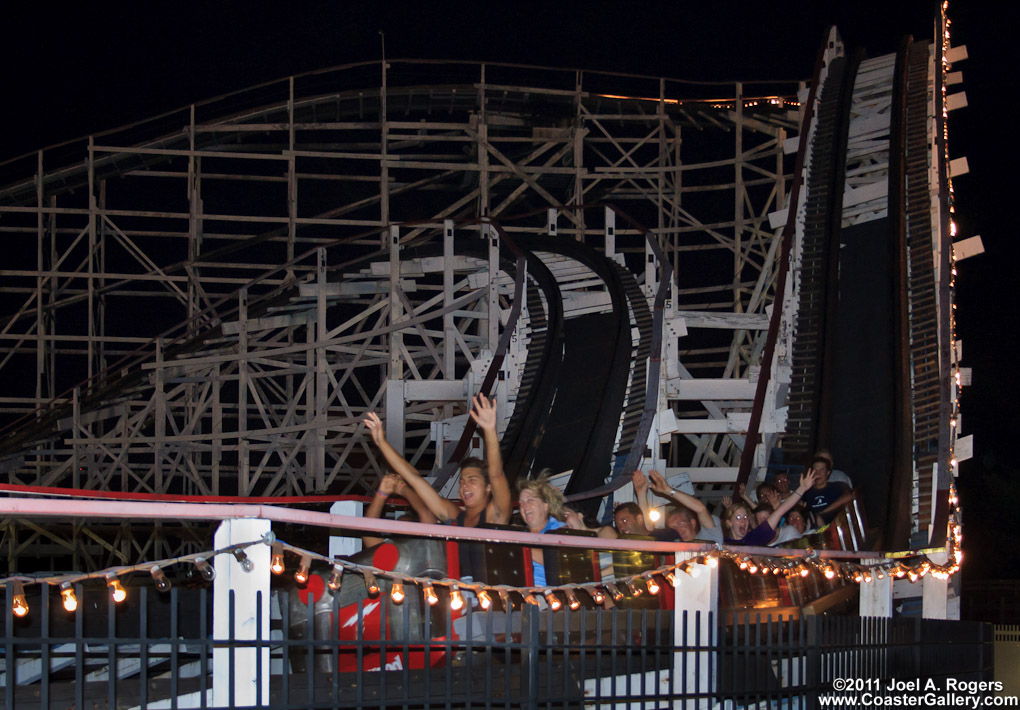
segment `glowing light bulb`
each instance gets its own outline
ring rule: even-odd
[[[538,606],[539,603],[537,599],[534,594],[528,593],[523,601],[534,606]]]
[[[361,570],[364,577],[368,596],[372,598],[378,597],[380,593],[380,588],[374,575],[370,570]]]
[[[343,568],[339,565],[335,565],[332,570],[326,586],[335,594],[340,589],[342,582]]]
[[[450,605],[451,609],[455,611],[461,610],[464,606],[464,600],[461,593],[455,585],[451,590]]]
[[[394,603],[399,604],[404,600],[405,596],[403,584],[398,581],[394,581],[391,588],[391,598]]]
[[[719,561],[717,557],[710,555],[706,557],[706,563],[709,567],[713,569],[718,568],[719,564]]]
[[[836,574],[835,569],[830,566],[826,566],[823,571],[825,578],[830,580],[834,578]]]
[[[676,587],[676,580],[674,572],[671,569],[663,574],[663,577],[671,586]]]
[[[29,611],[29,607],[25,596],[22,582],[18,580],[11,581],[12,613],[19,618],[27,615]]]
[[[640,587],[635,580],[632,580],[627,583],[627,585],[632,596],[636,598],[640,596],[643,593]]]
[[[601,587],[596,587],[592,590],[591,595],[593,602],[597,605],[601,605],[605,600],[605,595],[603,592]]]
[[[491,608],[492,604],[492,600],[489,594],[484,590],[479,591],[477,596],[480,606],[483,610],[487,610]]]
[[[650,595],[657,595],[660,590],[660,586],[651,573],[646,573],[645,578],[646,586]]]
[[[310,556],[306,554],[301,557],[298,570],[294,573],[294,578],[297,583],[302,585],[307,583],[309,578],[311,561]]]
[[[270,568],[273,574],[281,574],[285,571],[285,567],[282,546],[278,543],[274,543],[272,546],[271,561]]]
[[[551,589],[543,594],[551,610],[558,611],[562,607],[562,603],[555,593]]]
[[[63,607],[68,612],[74,612],[78,607],[78,602],[73,588],[71,582],[64,582],[61,586],[61,592]]]
[[[438,597],[436,594],[432,584],[427,582],[426,582],[423,588],[423,592],[425,600],[430,606],[438,603]]]
[[[115,603],[121,603],[126,599],[127,595],[126,591],[116,575],[111,573],[106,576],[107,584],[112,598]]]
[[[809,576],[810,572],[809,568],[805,566],[800,567],[800,576],[805,577]]]
[[[582,605],[573,590],[567,588],[566,593],[568,603],[568,607],[572,610],[577,610]]]
[[[654,508],[649,511],[649,518],[652,523],[656,523],[662,518],[661,514],[659,510]]]

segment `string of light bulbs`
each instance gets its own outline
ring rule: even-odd
[[[191,564],[208,583],[215,579],[215,570],[211,562],[217,555],[231,554],[245,572],[254,572],[254,564],[245,551],[252,546],[264,544],[271,547],[270,570],[275,576],[287,572],[286,553],[298,559],[292,575],[296,584],[305,585],[309,581],[313,562],[325,563],[331,570],[326,584],[334,594],[340,589],[344,573],[361,574],[369,597],[378,597],[382,590],[379,579],[390,580],[390,599],[399,604],[406,600],[408,586],[419,588],[429,606],[439,603],[438,589],[447,591],[451,608],[457,611],[465,606],[465,592],[473,593],[482,609],[490,608],[495,597],[500,598],[505,608],[513,607],[512,593],[528,604],[540,604],[543,598],[553,611],[565,607],[575,611],[582,605],[580,594],[586,595],[596,605],[620,602],[625,597],[659,594],[666,586],[675,587],[685,577],[696,578],[702,573],[701,566],[717,567],[721,560],[730,560],[740,569],[754,575],[808,576],[815,569],[829,581],[836,578],[859,583],[890,577],[915,582],[929,574],[938,579],[947,579],[958,570],[962,555],[959,551],[960,529],[956,523],[948,545],[949,561],[945,564],[934,563],[927,555],[935,550],[889,553],[856,561],[846,561],[829,557],[816,550],[798,551],[796,555],[749,554],[745,551],[716,545],[714,550],[632,575],[606,580],[539,587],[531,586],[493,585],[448,578],[438,579],[416,576],[333,558],[277,540],[272,532],[259,539],[214,550],[129,566],[120,566],[96,572],[45,577],[13,576],[0,581],[0,587],[10,588],[9,598],[14,616],[23,617],[30,612],[23,588],[32,584],[59,588],[65,610],[72,613],[79,607],[74,585],[97,579],[104,580],[115,603],[122,603],[128,596],[120,578],[138,572],[149,572],[157,591],[168,592],[172,584],[163,569],[174,565]]]
[[[219,554],[231,554],[246,572],[254,571],[254,564],[245,551],[252,546],[262,544],[271,544],[276,537],[271,532],[262,538],[249,542],[230,545],[217,550],[202,552],[133,565],[113,567],[99,571],[87,573],[76,573],[41,577],[22,575],[10,576],[0,581],[0,587],[10,589],[9,597],[13,614],[18,617],[27,616],[29,609],[24,587],[35,584],[44,587],[59,588],[63,608],[69,612],[75,612],[79,605],[75,585],[101,578],[106,584],[113,602],[120,604],[129,596],[120,578],[139,572],[148,572],[157,590],[166,593],[172,588],[172,584],[164,569],[176,565],[190,564],[206,582],[214,581],[216,574],[212,561]]]

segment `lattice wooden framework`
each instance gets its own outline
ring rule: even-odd
[[[513,284],[498,274],[499,230],[581,240],[614,254],[654,294],[657,267],[642,234],[589,204],[616,204],[653,232],[678,277],[668,307],[663,400],[677,415],[664,459],[700,480],[731,479],[767,321],[779,246],[768,215],[783,208],[793,159],[786,153],[798,126],[797,85],[703,86],[673,80],[527,67],[390,60],[349,66],[264,85],[0,165],[0,234],[7,249],[0,297],[3,440],[0,465],[10,483],[138,492],[276,496],[360,492],[373,484],[381,466],[359,423],[367,409],[404,413],[389,420],[390,433],[425,470],[451,439],[501,334],[500,317],[509,308]],[[155,543],[164,557],[188,540],[156,532],[91,535],[85,523],[62,529],[7,523],[6,550],[11,563],[45,537],[56,557],[88,536],[96,542],[83,566],[144,557]],[[508,417],[528,323],[524,313],[499,391]],[[454,253],[454,235],[484,240],[487,257]],[[419,256],[422,244],[433,244],[434,256]]]

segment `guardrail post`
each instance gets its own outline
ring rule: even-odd
[[[523,702],[521,707],[531,709],[537,707],[537,699],[539,691],[538,684],[539,649],[540,641],[539,624],[541,611],[534,605],[524,602],[521,614],[521,654],[522,666],[520,680],[521,685],[520,692]]]
[[[253,565],[251,572],[245,572],[237,559],[231,554],[217,554],[214,563],[215,572],[213,607],[213,639],[220,643],[213,650],[213,705],[217,707],[251,707],[262,706],[269,703],[270,651],[268,644],[270,637],[270,547],[263,543],[245,548],[244,552]],[[260,519],[231,519],[220,523],[214,538],[215,550],[261,539],[271,530],[271,521]],[[267,643],[262,648],[242,647],[239,642],[257,640]],[[234,598],[231,618],[231,592]]]
[[[859,585],[860,592],[859,609],[859,616],[864,617],[893,618],[893,576],[886,575],[879,579],[876,573],[870,581],[862,581]]]
[[[673,705],[689,710],[713,707],[717,688],[718,650],[717,630],[718,626],[719,573],[717,567],[690,562],[691,575],[677,570],[675,590],[674,646],[679,649],[674,653],[672,680],[672,693],[674,697],[697,694],[697,698],[687,699]]]
[[[949,590],[948,581],[934,578],[929,572],[922,580],[922,617],[928,619],[951,619],[948,607],[948,596]],[[927,556],[934,564],[945,564],[948,558],[947,554],[943,552],[931,553]],[[958,610],[954,617],[958,619]]]

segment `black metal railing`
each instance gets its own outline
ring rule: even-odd
[[[943,688],[946,677],[964,681],[992,680],[994,632],[989,624],[909,618],[865,619],[858,617],[799,616],[779,618],[764,611],[716,615],[657,608],[550,610],[512,600],[514,609],[484,612],[467,604],[463,614],[452,612],[446,598],[432,608],[411,594],[402,606],[366,598],[343,612],[338,595],[326,606],[293,599],[294,589],[277,588],[268,602],[272,611],[269,639],[258,628],[254,640],[239,640],[231,627],[222,639],[214,639],[210,589],[175,588],[162,594],[149,587],[130,589],[129,602],[117,606],[103,592],[79,592],[79,609],[71,614],[36,588],[29,617],[14,618],[8,598],[0,636],[0,708],[32,708],[239,707],[231,680],[250,676],[258,689],[254,706],[281,710],[303,708],[545,708],[666,707],[678,700],[731,701],[737,706],[813,708],[838,679],[932,678]],[[216,701],[211,688],[226,683],[225,702]],[[216,653],[228,658],[222,677],[216,671]]]

